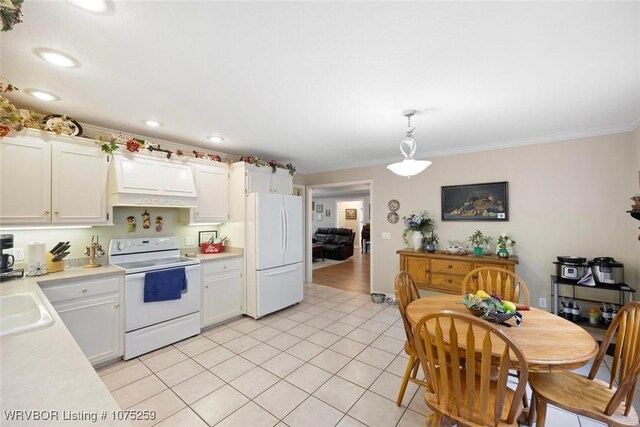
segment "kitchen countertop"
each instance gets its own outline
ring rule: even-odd
[[[225,250],[225,252],[214,254],[208,254],[196,253],[195,258],[200,260],[202,262],[233,257],[243,257],[243,250],[240,248],[231,248]]]
[[[39,285],[63,283],[70,280],[107,275],[124,275],[123,270],[108,265],[90,269],[76,268],[41,276],[16,279],[0,283],[0,296],[24,292],[35,292],[45,305],[55,321],[52,325],[42,329],[5,336],[0,338],[0,424],[24,426],[77,425],[130,425],[125,421],[114,421],[112,411],[119,411],[120,408],[56,312],[40,289]],[[8,421],[6,411],[22,411],[24,420],[32,410],[30,421]],[[97,422],[92,422],[93,413],[97,414]],[[38,421],[32,418],[38,415],[44,418]]]

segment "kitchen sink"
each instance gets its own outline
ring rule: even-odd
[[[28,331],[45,327],[51,325],[54,321],[51,315],[38,296],[33,292],[26,292],[4,296],[0,296],[0,336],[3,336]]]

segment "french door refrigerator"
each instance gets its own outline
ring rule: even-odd
[[[269,193],[250,193],[247,197],[247,210],[246,227],[247,245],[245,249],[247,272],[246,314],[256,319],[294,304],[303,300],[303,220],[302,197]]]

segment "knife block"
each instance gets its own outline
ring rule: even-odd
[[[63,260],[54,262],[53,259],[54,256],[49,252],[46,253],[46,257],[47,271],[50,273],[59,272],[64,270],[64,262]]]

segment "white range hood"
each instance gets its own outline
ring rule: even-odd
[[[135,156],[118,153],[113,153],[109,178],[109,187],[111,203],[114,206],[146,206],[169,207],[197,207],[197,198],[192,167],[179,160],[174,161],[149,157],[139,153]]]

